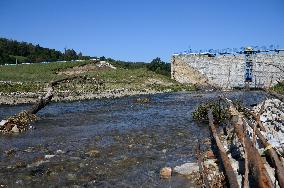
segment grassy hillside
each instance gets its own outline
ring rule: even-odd
[[[0,83],[0,92],[8,93],[17,91],[24,92],[32,91],[33,92],[43,90],[49,81],[64,78],[70,76],[65,74],[66,71],[71,71],[75,68],[82,67],[84,71],[74,71],[74,75],[82,75],[100,80],[103,82],[103,87],[95,89],[93,83],[84,83],[74,82],[58,88],[63,91],[69,90],[67,91],[94,92],[114,90],[121,90],[123,89],[141,91],[145,90],[166,91],[171,91],[192,90],[195,88],[191,85],[182,85],[172,80],[167,76],[153,72],[148,69],[146,64],[130,65],[124,66],[116,64],[117,68],[115,69],[108,68],[104,69],[95,69],[95,63],[91,61],[85,61],[83,62],[57,62],[46,64],[15,65],[11,66],[0,66],[0,81],[7,81]],[[89,71],[83,68],[89,66]],[[8,81],[13,81],[10,83],[5,83]]]
[[[27,82],[49,82],[47,81],[58,79],[64,77],[57,74],[56,73],[57,71],[66,69],[81,65],[84,65],[91,62],[89,61],[86,61],[82,62],[57,62],[45,64],[30,64],[28,65],[24,64],[20,65],[0,66],[0,80],[3,81]]]

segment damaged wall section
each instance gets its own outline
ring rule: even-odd
[[[171,70],[171,78],[181,83],[189,83],[203,85],[213,85],[218,87],[230,89],[231,88],[241,88],[245,87],[244,77],[245,69],[245,59],[244,55],[221,55],[213,57],[209,57],[208,55],[198,54],[188,54],[184,55],[175,55],[172,57]],[[277,81],[284,80],[284,54],[273,53],[271,54],[255,54],[253,58],[253,80],[249,87],[263,88],[275,85]]]

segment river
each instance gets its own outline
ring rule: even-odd
[[[0,187],[114,187],[184,187],[193,186],[189,180],[176,174],[166,180],[160,179],[159,174],[160,169],[165,166],[174,167],[183,163],[195,161],[195,149],[198,138],[202,144],[209,138],[208,125],[195,123],[192,118],[192,113],[200,102],[216,100],[221,93],[217,92],[193,93],[180,92],[126,97],[115,99],[105,99],[73,102],[69,103],[52,103],[38,113],[40,120],[32,124],[35,128],[18,135],[0,135]],[[244,92],[238,91],[236,92],[222,93],[230,98],[243,100],[247,106],[253,105],[262,101],[268,96],[263,92],[259,91]],[[1,119],[27,108],[26,104],[16,106],[0,106],[0,115]],[[142,104],[136,101],[139,97],[150,98],[149,102]],[[208,147],[204,143],[201,147]]]

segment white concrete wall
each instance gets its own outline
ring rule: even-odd
[[[245,62],[244,55],[232,56],[222,56],[210,57],[203,55],[180,55],[172,57],[172,78],[179,82],[184,83],[205,84],[206,82],[220,87],[224,88],[245,87],[244,79],[245,67]],[[276,84],[280,80],[284,80],[284,54],[255,54],[253,61],[253,81],[250,85],[250,87],[268,87]]]

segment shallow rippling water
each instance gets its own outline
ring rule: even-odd
[[[197,125],[192,119],[192,113],[198,104],[206,101],[215,100],[220,93],[201,93],[173,93],[127,97],[116,99],[107,99],[65,103],[54,103],[49,105],[38,114],[41,119],[32,125],[37,128],[18,135],[0,135],[0,185],[11,187],[68,187],[73,186],[96,187],[184,187],[193,186],[189,180],[177,175],[168,180],[159,179],[159,170],[166,166],[174,167],[187,162],[195,161],[194,151],[199,138],[203,142],[209,135],[207,125]],[[243,99],[247,105],[255,104],[263,100],[266,96],[263,92],[256,91],[252,92],[233,92],[225,94],[230,98]],[[27,108],[27,104],[18,106],[0,106],[0,115],[1,119]],[[140,97],[150,97],[150,103],[140,104],[135,101]]]

